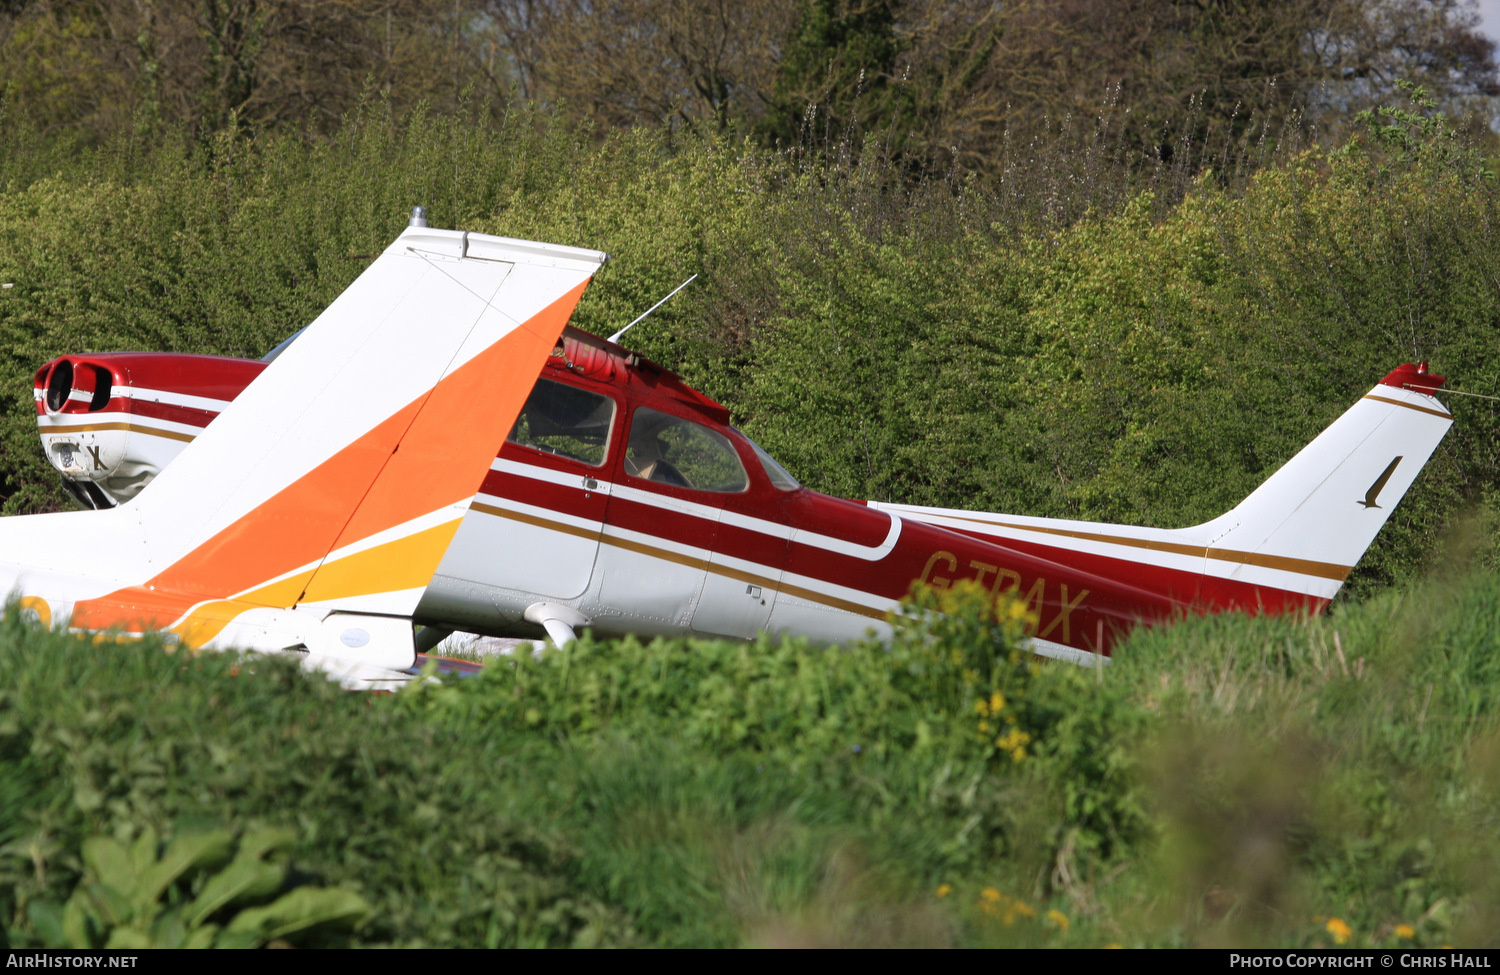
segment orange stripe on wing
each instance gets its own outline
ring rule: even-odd
[[[291,594],[283,584],[266,585],[266,581],[324,559],[328,553],[446,506],[458,504],[473,496],[586,286],[586,280],[350,444],[148,581],[74,606],[73,626],[86,629],[170,625],[207,600],[227,600],[239,605],[239,612],[258,606],[288,607],[301,600],[302,588]],[[403,568],[403,579],[426,576],[410,588],[428,583],[444,551],[423,549],[421,562]],[[341,585],[329,588],[347,596]]]
[[[181,643],[191,649],[200,648],[217,636],[233,620],[247,611],[268,606],[289,606],[303,590],[313,575],[310,570],[261,588],[240,599],[214,600],[197,605],[170,631],[179,636]]]
[[[420,398],[380,423],[333,456],[218,533],[151,580],[157,588],[202,596],[227,597],[250,590],[295,568],[317,562],[334,549],[338,531],[401,440],[422,406]]]
[[[187,646],[196,647],[209,641],[236,617],[247,610],[272,606],[289,607],[312,578],[310,569],[243,594],[240,598],[205,600],[174,591],[151,590],[146,586],[128,587],[104,597],[76,605],[72,618],[72,628],[83,630],[114,630],[136,635],[170,628]]]
[[[400,450],[394,454],[332,548],[338,549],[429,512],[472,498],[524,405],[550,352],[583,292],[586,280],[519,327],[503,342],[490,347],[450,374],[435,388],[415,420]]]

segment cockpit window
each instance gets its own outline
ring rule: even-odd
[[[748,489],[748,478],[736,452],[725,436],[703,425],[641,406],[634,412],[625,460],[625,472],[634,477],[685,488],[721,493],[736,493]]]
[[[800,483],[760,446],[753,441],[746,438],[751,447],[773,485],[780,490],[795,490],[801,487]]]
[[[607,455],[610,431],[615,411],[614,401],[609,397],[546,379],[538,379],[507,440],[513,443],[595,466],[603,465]]]

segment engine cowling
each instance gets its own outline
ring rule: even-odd
[[[43,365],[34,376],[34,394],[43,449],[50,464],[61,474],[65,486],[83,506],[95,508],[112,507],[133,497],[219,414],[266,366],[262,361],[184,354],[112,353],[62,356]]]

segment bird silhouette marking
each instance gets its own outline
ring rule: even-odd
[[[1379,495],[1403,457],[1398,454],[1388,465],[1366,492],[1364,499],[1356,502],[1367,509],[1382,507],[1376,503]]]

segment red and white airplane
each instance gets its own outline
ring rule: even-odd
[[[0,520],[0,583],[20,587],[22,606],[81,630],[166,630],[190,646],[302,649],[351,681],[388,679],[411,668],[416,654],[453,630],[569,642],[577,632],[750,637],[762,630],[834,642],[889,632],[888,615],[917,581],[941,588],[963,579],[1023,598],[1035,616],[1034,652],[1084,663],[1099,661],[1134,626],[1210,611],[1320,611],[1334,595],[1447,431],[1452,416],[1432,395],[1444,381],[1421,364],[1398,367],[1231,512],[1195,528],[1165,530],[832,498],[808,489],[729,423],[729,411],[656,364],[564,324],[602,253],[415,226],[409,229],[311,326],[262,361],[154,353],[67,354],[36,372],[35,396],[44,452],[88,511]]]

